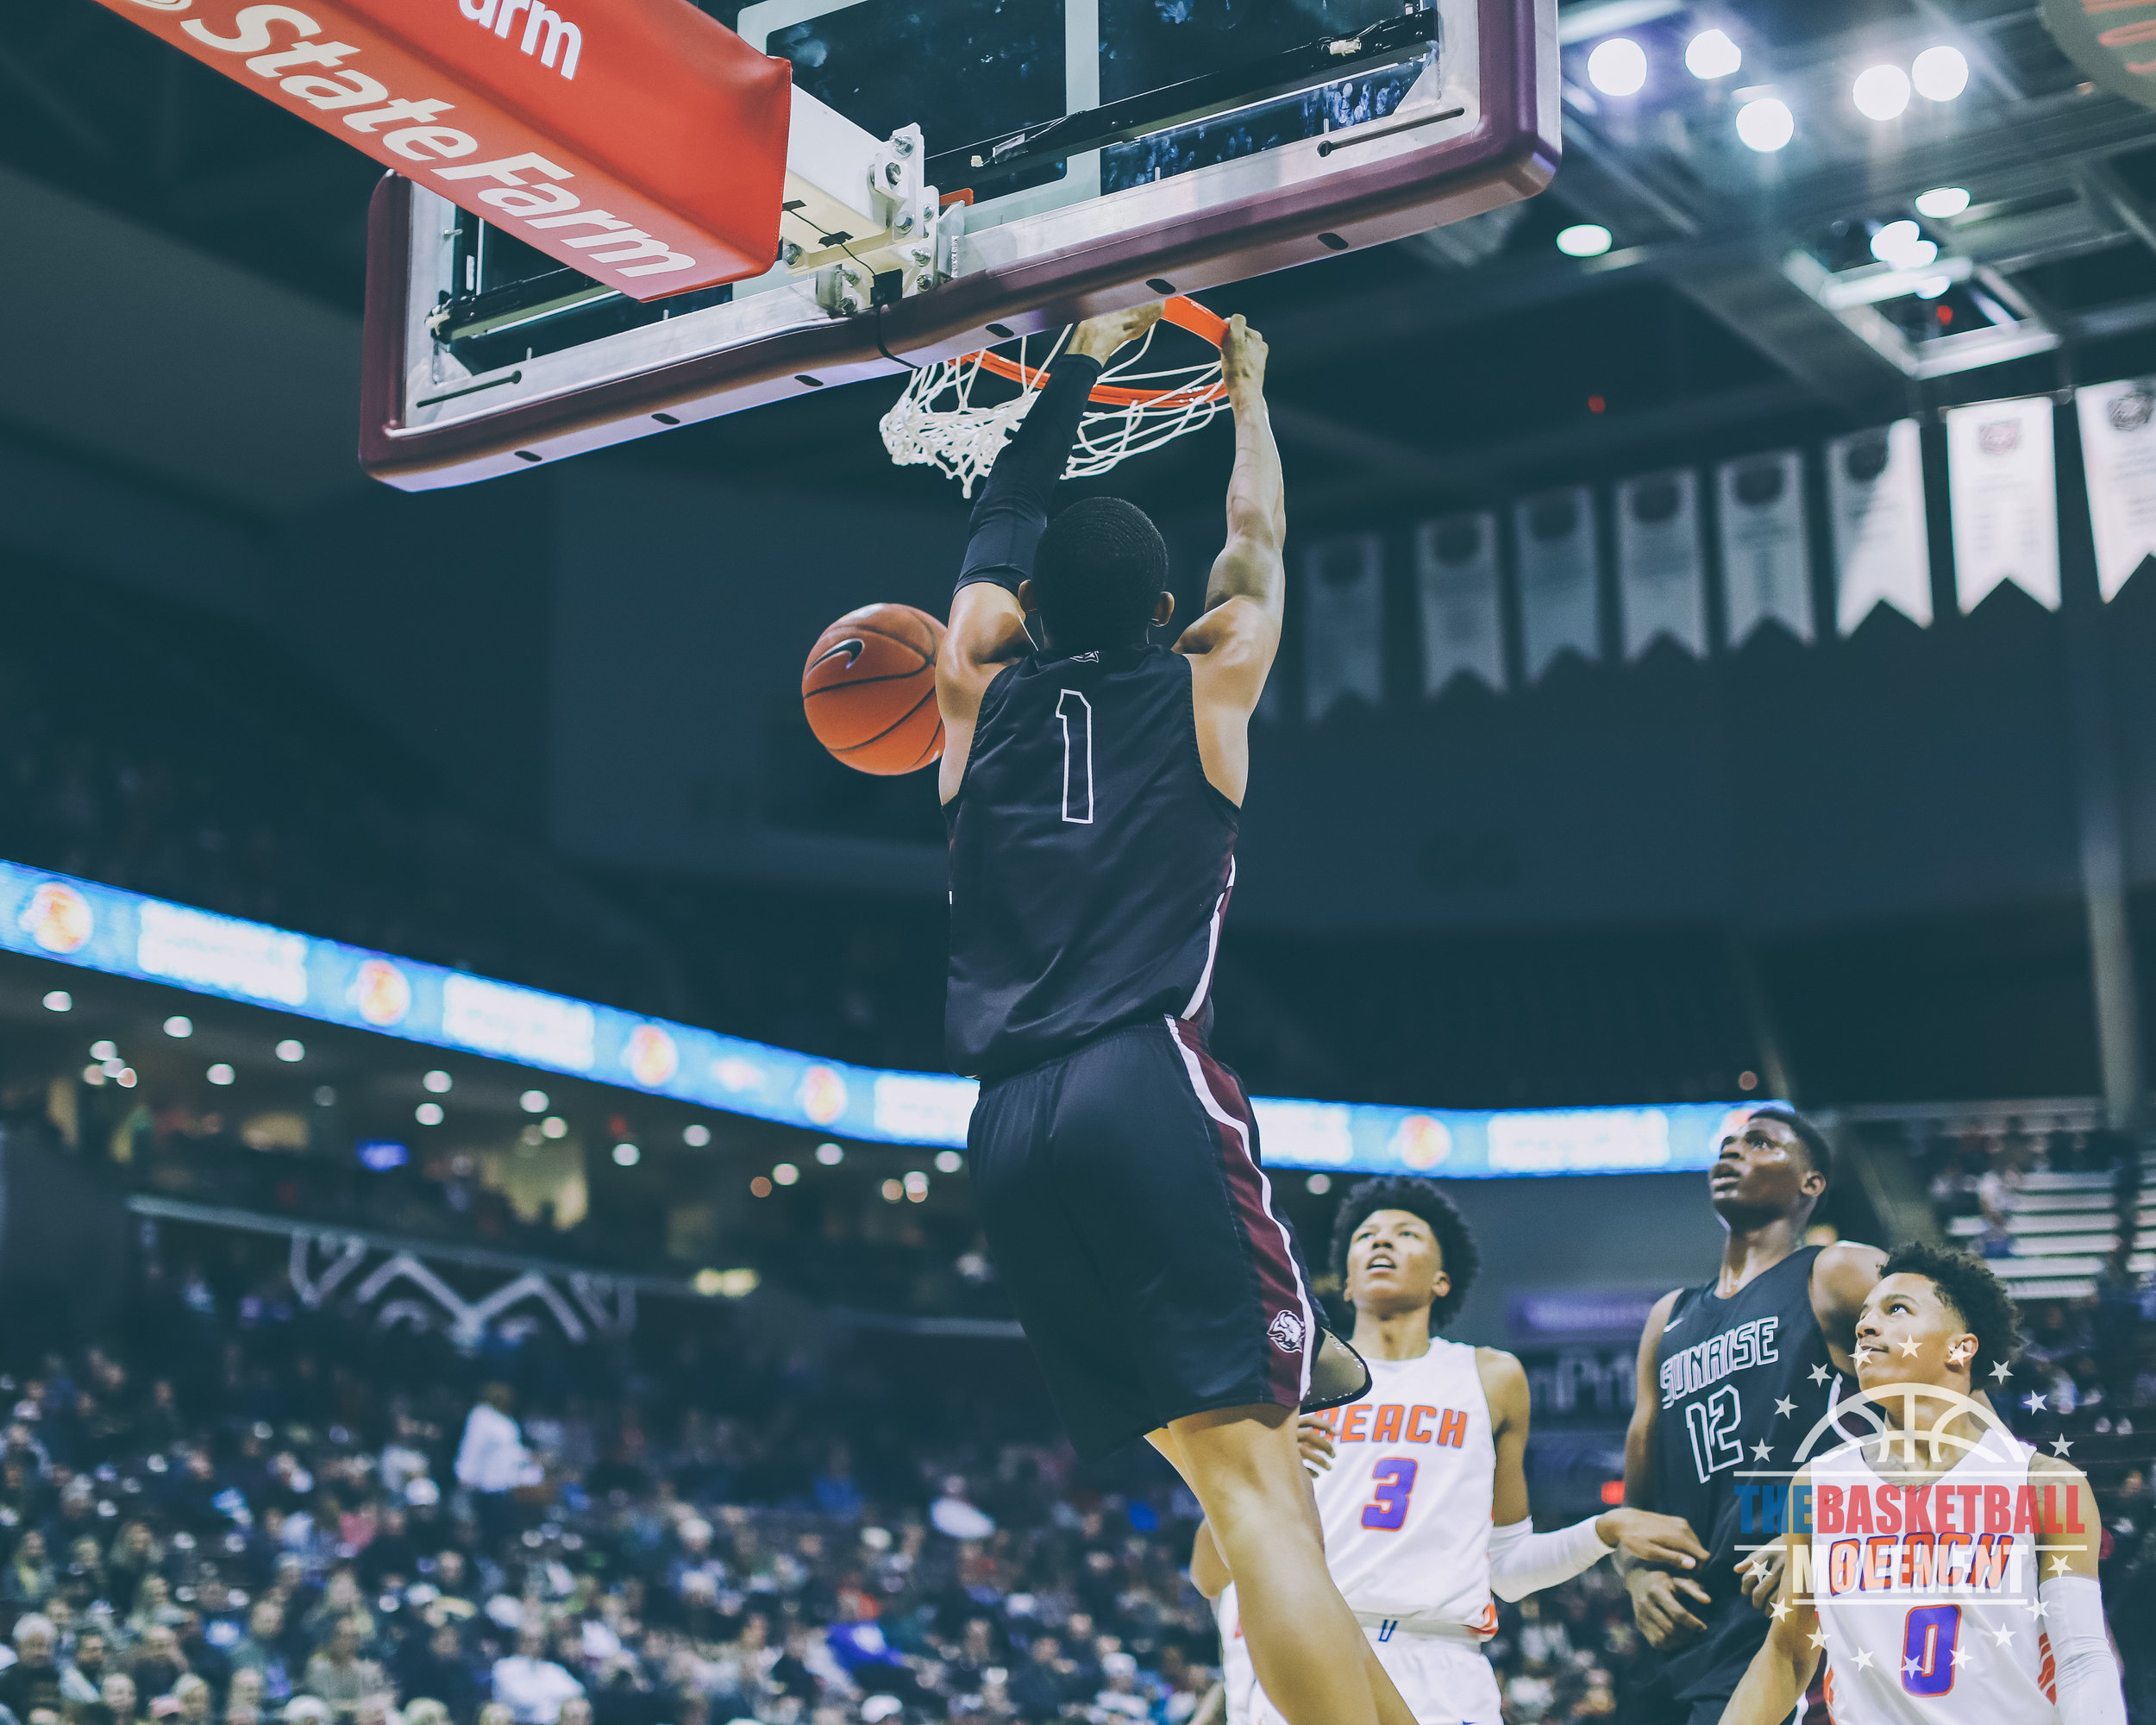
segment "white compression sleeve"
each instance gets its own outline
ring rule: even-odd
[[[1489,1548],[1492,1590],[1509,1603],[1581,1574],[1614,1548],[1603,1544],[1595,1532],[1595,1518],[1590,1518],[1571,1527],[1547,1534],[1534,1534],[1531,1520],[1493,1527]]]
[[[2097,1580],[2085,1576],[2059,1576],[2040,1582],[2038,1596],[2047,1609],[2045,1627],[2055,1660],[2058,1705],[2064,1725],[2128,1725],[2119,1667],[2111,1653]]]

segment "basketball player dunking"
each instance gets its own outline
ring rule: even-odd
[[[1526,1372],[1513,1354],[1445,1340],[1436,1333],[1470,1291],[1479,1260],[1465,1220],[1432,1182],[1395,1176],[1365,1181],[1348,1193],[1336,1218],[1332,1258],[1357,1315],[1352,1343],[1370,1365],[1374,1386],[1359,1402],[1301,1421],[1305,1458],[1319,1471],[1315,1489],[1330,1568],[1382,1663],[1422,1725],[1501,1725],[1501,1699],[1481,1644],[1497,1628],[1492,1595],[1513,1601],[1580,1574],[1618,1546],[1643,1559],[1690,1569],[1709,1556],[1681,1518],[1635,1509],[1617,1509],[1557,1532],[1533,1532],[1524,1467],[1531,1402]],[[1202,1593],[1219,1596],[1229,1725],[1277,1725],[1281,1715],[1240,1658],[1237,1596],[1206,1525],[1200,1527],[1191,1577]]]
[[[1872,1429],[1815,1458],[1792,1480],[1793,1513],[1772,1625],[1724,1716],[1725,1725],[1782,1725],[1805,1691],[1823,1654],[1827,1665],[1826,1702],[1833,1725],[2126,1725],[2127,1710],[2106,1628],[2096,1568],[2103,1531],[2088,1481],[2062,1454],[2032,1453],[1975,1396],[1979,1386],[2001,1378],[2020,1338],[2012,1297],[1986,1265],[1965,1255],[1920,1245],[1896,1250],[1867,1300],[1856,1330],[1856,1374],[1867,1402],[1845,1419]]]
[[[1883,1259],[1877,1248],[1846,1243],[1820,1247],[1798,1245],[1832,1175],[1831,1148],[1815,1127],[1787,1109],[1764,1107],[1750,1112],[1724,1139],[1709,1177],[1711,1203],[1728,1233],[1717,1279],[1666,1295],[1652,1308],[1639,1345],[1637,1397],[1626,1447],[1625,1503],[1683,1516],[1714,1555],[1698,1571],[1681,1574],[1620,1554],[1639,1629],[1663,1657],[1657,1678],[1628,1704],[1626,1725],[1714,1725],[1767,1632],[1766,1610],[1781,1578],[1782,1547],[1742,1555],[1739,1546],[1763,1543],[1739,1515],[1739,1471],[1789,1465],[1797,1445],[1833,1404],[1852,1371],[1855,1323]]]
[[[1203,614],[1168,649],[1149,637],[1173,617],[1165,543],[1144,512],[1120,499],[1087,497],[1049,520],[1047,506],[1102,362],[1160,317],[1156,304],[1080,323],[994,467],[977,505],[937,679],[947,740],[940,784],[951,841],[947,1047],[954,1069],[982,1080],[968,1138],[970,1169],[989,1245],[1075,1448],[1093,1458],[1144,1434],[1181,1472],[1203,1506],[1236,1577],[1257,1669],[1293,1725],[1408,1725],[1409,1716],[1328,1575],[1295,1424],[1320,1338],[1307,1276],[1259,1167],[1257,1125],[1238,1081],[1206,1052],[1212,974],[1248,770],[1247,726],[1277,649],[1284,599],[1282,479],[1263,393],[1266,345],[1237,317],[1222,342],[1223,374],[1237,429],[1225,546],[1212,568]]]

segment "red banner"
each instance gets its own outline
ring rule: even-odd
[[[273,5],[228,0],[103,0],[111,9],[543,253],[641,301],[763,273],[775,259],[790,119],[791,67],[755,50],[684,0],[302,0]]]

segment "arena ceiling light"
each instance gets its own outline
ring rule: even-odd
[[[443,1070],[433,1070],[424,1074],[422,1080],[423,1087],[429,1093],[437,1095],[448,1093],[453,1088],[453,1080],[450,1074]]]
[[[1646,81],[1648,65],[1645,50],[1629,37],[1613,37],[1597,45],[1588,58],[1588,78],[1596,90],[1610,97],[1625,97],[1638,94]]]
[[[194,1027],[191,1019],[184,1015],[172,1015],[165,1020],[162,1028],[167,1036],[176,1038],[185,1038],[191,1036]]]
[[[1971,194],[1965,188],[1947,186],[1928,190],[1917,196],[1914,202],[1918,214],[1932,219],[1945,220],[1959,216],[1968,209],[1971,202]]]
[[[1786,104],[1776,97],[1762,97],[1745,103],[1735,116],[1735,126],[1740,141],[1755,152],[1768,154],[1781,150],[1793,140],[1795,128],[1794,115]]]
[[[796,1164],[783,1162],[774,1166],[771,1177],[778,1186],[791,1186],[796,1184],[800,1177],[800,1170]]]
[[[89,1051],[92,1060],[101,1062],[111,1061],[117,1058],[118,1051],[116,1044],[109,1039],[101,1039],[92,1044]]]
[[[289,1063],[297,1063],[305,1058],[305,1050],[303,1043],[294,1038],[285,1038],[276,1044],[273,1052],[279,1060]]]
[[[1871,120],[1883,122],[1897,117],[1907,110],[1912,91],[1908,75],[1898,66],[1882,63],[1865,69],[1853,81],[1852,97],[1858,111]]]
[[[1970,73],[1969,63],[1960,51],[1950,46],[1942,45],[1926,49],[1916,56],[1911,68],[1911,78],[1917,93],[1934,102],[1943,103],[1957,99],[1967,87]]]
[[[234,1083],[236,1076],[234,1068],[229,1063],[217,1063],[208,1067],[205,1076],[207,1082],[215,1086],[229,1086]]]
[[[955,1175],[960,1172],[963,1165],[963,1157],[958,1151],[947,1150],[937,1153],[934,1160],[934,1165],[938,1172],[947,1175]]]
[[[55,990],[48,991],[42,998],[42,1005],[47,1010],[57,1013],[66,1013],[72,1010],[73,1003],[72,996],[66,990]]]
[[[433,1126],[442,1124],[444,1118],[444,1111],[439,1104],[429,1101],[418,1104],[414,1112],[414,1117],[420,1125]]]
[[[566,1136],[568,1124],[561,1116],[548,1116],[541,1124],[540,1129],[542,1136],[549,1139],[559,1139]]]
[[[1608,252],[1612,244],[1612,235],[1607,228],[1596,223],[1583,223],[1567,227],[1558,233],[1555,242],[1558,250],[1567,255],[1576,258],[1589,258],[1601,255]]]
[[[630,1168],[637,1165],[641,1159],[641,1152],[638,1145],[624,1140],[612,1146],[611,1159],[618,1167]]]
[[[685,1144],[693,1148],[705,1148],[710,1144],[711,1138],[710,1128],[702,1123],[692,1123],[684,1128],[682,1135]]]
[[[1870,245],[1874,258],[1899,270],[1923,269],[1936,260],[1939,249],[1936,243],[1924,237],[1917,223],[1906,219],[1886,223],[1873,235]]]
[[[819,1145],[814,1154],[818,1164],[824,1166],[837,1166],[843,1161],[844,1152],[842,1147],[835,1143],[827,1142]]]
[[[520,1098],[520,1107],[528,1113],[543,1114],[548,1107],[550,1100],[547,1093],[533,1088],[523,1093]]]
[[[1702,80],[1715,80],[1735,73],[1742,66],[1742,49],[1723,29],[1713,28],[1696,34],[1688,44],[1683,60],[1687,69],[1694,77]]]

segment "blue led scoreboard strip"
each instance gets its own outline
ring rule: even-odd
[[[944,1074],[863,1068],[213,913],[21,865],[0,862],[0,948],[310,1018],[856,1140],[962,1148],[976,1085]],[[1702,1170],[1711,1164],[1727,1121],[1748,1105],[1720,1103],[1561,1110],[1452,1110],[1257,1098],[1265,1163],[1276,1167],[1484,1177]]]

